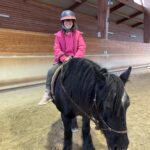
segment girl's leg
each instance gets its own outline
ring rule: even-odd
[[[48,70],[46,82],[46,88],[44,94],[42,98],[38,104],[39,105],[43,105],[48,103],[48,101],[51,101],[50,90],[51,86],[51,82],[53,74],[54,74],[57,69],[61,64],[56,64],[54,65]]]

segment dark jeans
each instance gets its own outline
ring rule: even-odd
[[[46,82],[46,89],[50,90],[51,86],[51,82],[53,74],[54,74],[57,69],[61,64],[62,63],[59,63],[54,65],[48,70]]]

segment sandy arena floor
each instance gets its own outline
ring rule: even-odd
[[[45,106],[39,107],[37,104],[41,97],[45,86],[38,86],[26,88],[10,91],[0,93],[0,150],[62,150],[63,132],[63,128],[62,124],[60,120],[60,115],[53,104],[51,103]],[[128,132],[130,143],[129,150],[150,150],[150,95],[150,73],[134,75],[129,79],[131,80],[127,84],[127,90],[131,100],[131,104],[128,110],[127,115]],[[94,130],[95,125],[91,124],[91,130],[94,143],[97,150],[107,150],[105,140],[103,136],[99,131]],[[73,134],[73,150],[82,150],[81,146],[82,144],[79,132]],[[80,118],[78,118],[79,126],[81,123]]]

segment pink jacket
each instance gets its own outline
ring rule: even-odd
[[[55,35],[54,51],[55,61],[54,59],[54,64],[58,63],[59,62],[64,62],[66,57],[69,56],[80,58],[83,58],[85,54],[86,49],[86,45],[83,38],[82,34],[83,33],[77,30],[76,30],[72,32],[71,32],[68,34],[66,34],[62,31],[57,32]]]

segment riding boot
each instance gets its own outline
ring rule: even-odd
[[[46,89],[45,90],[44,94],[42,98],[38,104],[39,105],[43,105],[47,104],[47,103],[52,101],[52,99],[50,95],[50,90]]]

